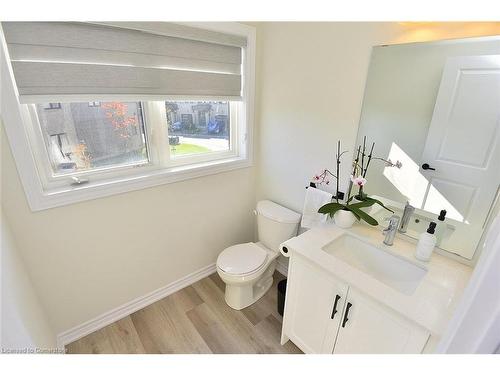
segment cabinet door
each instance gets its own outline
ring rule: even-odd
[[[310,264],[304,259],[295,256],[290,259],[290,267],[285,306],[282,341],[290,338],[304,353],[332,353],[347,293],[347,285],[338,281],[317,267]]]
[[[335,345],[334,353],[345,354],[351,353],[356,354],[360,353],[377,354],[420,353],[425,345],[429,336],[428,332],[414,323],[407,320],[395,312],[355,290],[350,287],[345,309]]]

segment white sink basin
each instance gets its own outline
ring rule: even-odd
[[[389,253],[357,238],[348,234],[343,234],[321,249],[327,253],[334,256],[385,284],[405,294],[410,295],[413,293],[426,273],[426,269]]]

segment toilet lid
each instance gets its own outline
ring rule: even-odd
[[[254,243],[245,243],[232,246],[227,248],[221,252],[217,260],[217,266],[223,271],[232,274],[239,275],[252,272],[260,268],[264,263],[267,257],[267,252]]]

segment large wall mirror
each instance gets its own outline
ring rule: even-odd
[[[397,215],[402,215],[405,205],[414,207],[405,235],[416,238],[427,228],[430,221],[437,221],[441,211],[445,210],[445,230],[438,244],[439,248],[472,260],[487,224],[497,212],[500,178],[500,41],[500,37],[473,38],[435,42],[381,46],[373,47],[360,121],[357,144],[362,144],[364,136],[368,144],[375,142],[374,154],[379,157],[401,162],[401,168],[390,167],[382,163],[374,163],[368,172],[366,190],[369,195],[380,197]],[[390,214],[386,210],[373,208],[371,214],[381,222]]]

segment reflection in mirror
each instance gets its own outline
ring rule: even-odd
[[[373,165],[367,177],[367,193],[381,200],[402,217],[405,207],[414,207],[407,225],[402,232],[417,239],[431,221],[438,222],[439,231],[438,247],[470,260],[481,243],[481,237],[485,228],[499,209],[500,157],[500,37],[488,37],[434,42],[373,47],[359,128],[357,144],[361,144],[365,135],[370,142],[376,142],[376,156],[402,162],[402,168],[391,168],[381,164]],[[381,223],[387,215],[386,211],[373,207],[371,214]]]

